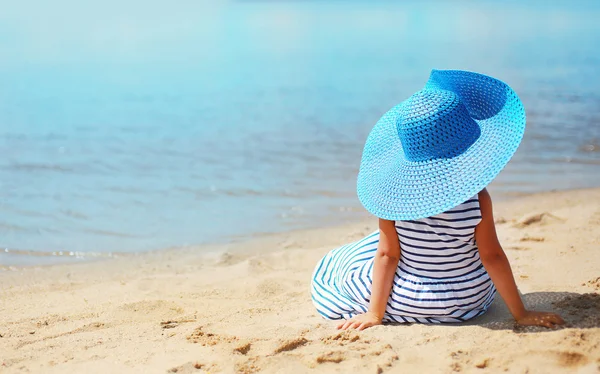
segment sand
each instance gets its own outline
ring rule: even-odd
[[[595,373],[600,370],[600,189],[548,193],[525,197],[495,205],[499,233],[527,305],[542,310],[553,310],[562,314],[569,325],[556,330],[516,327],[499,297],[487,314],[466,324],[437,326],[419,325],[386,325],[359,332],[337,332],[334,323],[320,319],[312,306],[309,293],[310,276],[317,260],[334,247],[360,238],[374,229],[374,220],[344,226],[261,237],[248,242],[210,248],[212,254],[202,255],[208,248],[174,250],[82,264],[19,269],[0,272],[0,372],[85,373],[297,373],[494,372],[527,373],[570,372]]]

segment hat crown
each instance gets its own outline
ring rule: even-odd
[[[463,153],[479,138],[481,131],[479,125],[475,122],[458,96],[450,91],[438,89],[425,89],[414,94],[402,104],[397,117],[396,125],[400,141],[407,160],[415,162],[426,161],[443,158],[453,158]]]

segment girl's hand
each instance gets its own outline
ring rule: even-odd
[[[549,328],[552,328],[565,323],[564,321],[558,314],[546,312],[526,311],[524,315],[521,318],[517,319],[517,324],[525,326],[541,326]]]
[[[345,330],[350,329],[356,329],[360,331],[373,326],[382,324],[382,319],[374,313],[370,312],[367,312],[362,314],[357,315],[350,319],[342,322],[337,326],[337,329]]]

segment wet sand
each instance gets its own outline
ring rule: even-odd
[[[437,326],[417,325],[378,326],[363,332],[337,332],[334,323],[321,319],[311,305],[309,290],[310,275],[317,260],[334,247],[360,238],[375,229],[375,220],[332,228],[295,232],[258,238],[245,243],[212,248],[211,255],[196,255],[200,250],[174,250],[82,264],[19,269],[0,273],[0,372],[173,373],[251,373],[358,372],[362,373],[411,372],[495,372],[538,373],[561,372],[596,373],[600,368],[600,189],[539,194],[499,203],[495,207],[499,234],[526,302],[532,308],[559,311],[568,323],[566,327],[555,330],[517,327],[499,298],[486,315],[466,324]]]

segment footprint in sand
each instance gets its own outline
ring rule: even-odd
[[[195,316],[191,317],[172,320],[161,321],[160,324],[162,329],[171,329],[177,327],[181,324],[186,323],[196,322],[196,320],[197,320]]]
[[[589,287],[590,287],[595,290],[598,291],[600,290],[600,277],[593,279],[583,284],[585,287],[586,285]]]
[[[470,366],[471,362],[469,355],[470,356],[469,352],[467,352],[462,350],[458,350],[456,351],[451,353],[450,356],[453,362],[450,366],[450,369],[454,372],[460,372],[462,371],[464,366],[466,365]]]
[[[91,332],[102,329],[106,329],[111,326],[102,322],[92,322],[84,325],[78,328],[71,330],[67,332],[57,334],[45,336],[38,339],[23,341],[19,342],[16,346],[17,349],[22,347],[28,345],[40,342],[59,338],[64,336],[77,334]],[[35,331],[29,332],[31,335],[35,334]]]
[[[250,344],[252,343],[246,342],[248,343],[244,343],[234,348],[234,352],[237,352],[243,355],[246,355],[250,350],[252,345]]]
[[[509,246],[505,247],[509,250],[521,251],[525,251],[530,250],[530,248],[522,246],[510,245],[512,246]]]
[[[294,350],[308,343],[309,342],[306,338],[302,337],[298,338],[297,338],[285,341],[276,348],[273,354],[277,354],[283,352]]]
[[[360,341],[365,344],[369,344],[371,342],[368,340],[361,340],[360,335],[354,331],[347,330],[338,333],[334,335],[323,338],[321,340],[324,344],[331,345],[336,345],[343,346],[352,343]]]
[[[550,224],[556,222],[562,222],[567,221],[563,218],[559,217],[547,212],[541,213],[529,214],[520,218],[513,226],[519,228],[524,228],[533,225],[545,225]]]
[[[491,360],[487,358],[482,361],[481,361],[475,365],[476,368],[481,369],[487,368],[489,365]]]
[[[280,282],[269,279],[261,282],[256,288],[256,292],[255,293],[257,297],[261,297],[266,298],[279,296],[287,290],[283,287]]]
[[[203,327],[201,326],[195,329],[191,334],[187,336],[187,340],[192,343],[196,344],[200,344],[203,346],[213,346],[222,343],[231,343],[236,342],[240,339],[234,336],[223,336],[208,332],[203,331]]]
[[[350,346],[349,350],[343,352],[335,351],[328,351],[316,357],[317,364],[332,363],[337,363],[352,358],[366,359],[370,362],[377,363],[377,372],[382,373],[385,368],[391,368],[399,358],[391,345],[387,344],[376,344],[378,339],[368,339],[362,338],[358,332],[350,330],[346,330],[330,336],[322,338],[321,341],[324,345],[338,347]]]
[[[201,370],[206,371],[210,368],[206,365],[199,362],[188,362],[188,363],[175,367],[172,368],[168,370],[168,373],[175,373],[182,374],[197,373]]]
[[[245,359],[235,364],[235,372],[242,374],[252,374],[262,370],[261,362],[268,360],[277,355],[295,350],[310,343],[311,342],[302,336],[297,338],[281,341],[270,354],[260,354],[252,356],[250,352],[252,349],[252,342],[238,342],[237,346],[232,351],[247,357]],[[202,332],[200,327],[192,334],[191,339],[199,342],[203,342],[206,344],[213,345],[223,341],[230,342],[239,340],[235,337],[228,337],[224,339],[215,335]]]
[[[509,221],[506,218],[502,217],[498,217],[494,219],[494,223],[497,225],[499,225],[507,223]]]
[[[254,357],[247,360],[241,363],[236,364],[235,367],[235,372],[241,374],[253,374],[258,372],[262,370],[262,369],[259,363],[259,359],[258,357]]]
[[[319,364],[328,363],[338,363],[342,362],[345,358],[343,352],[337,351],[331,351],[320,355],[316,358],[316,362]]]
[[[135,320],[136,322],[143,321],[149,321],[175,319],[179,317],[184,313],[184,309],[172,302],[164,300],[143,300],[141,301],[124,304],[115,309],[113,312],[115,319],[127,321]]]
[[[556,352],[555,355],[559,365],[565,367],[571,368],[581,366],[587,363],[589,359],[585,355],[575,352]]]
[[[545,240],[545,238],[544,237],[540,237],[530,236],[527,234],[526,234],[518,240],[521,242],[544,242]]]

